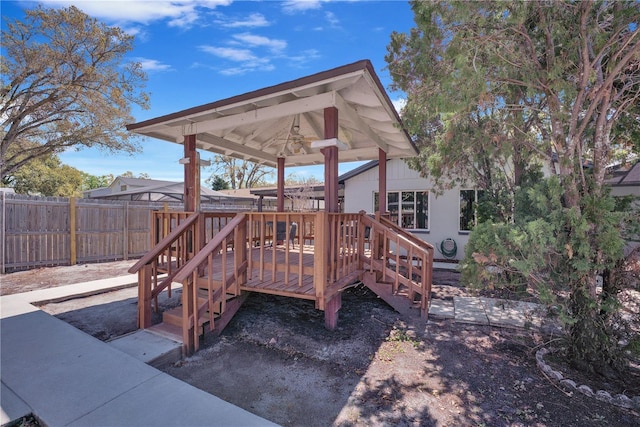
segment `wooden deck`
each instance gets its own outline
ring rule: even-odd
[[[305,299],[315,299],[315,292],[313,279],[314,247],[309,245],[303,246],[301,255],[299,246],[286,248],[285,244],[263,248],[253,248],[247,252],[247,282],[239,288],[244,291],[258,292]],[[234,267],[233,250],[228,250],[224,258],[222,254],[218,254],[213,257],[214,268],[213,280],[221,283],[223,272],[222,264],[225,257],[226,271],[233,271]],[[302,275],[300,269],[300,258],[302,258]],[[201,280],[206,281],[208,276],[204,276]]]
[[[390,223],[368,217],[364,214],[329,214],[321,212],[314,214],[280,214],[242,213],[232,217],[194,214],[156,222],[162,234],[154,250],[130,269],[139,274],[139,327],[151,328],[151,305],[159,293],[170,289],[172,281],[183,284],[182,309],[175,310],[173,324],[181,326],[185,355],[198,350],[200,325],[208,323],[211,331],[221,331],[239,308],[249,291],[315,301],[315,308],[325,312],[325,326],[329,329],[336,328],[342,291],[359,280],[395,307],[394,301],[401,297],[418,306],[422,315],[426,316],[429,301],[433,248]],[[274,233],[272,225],[276,223],[292,233]],[[157,276],[168,266],[164,279]],[[310,236],[307,230],[315,231]]]
[[[254,248],[247,253],[248,262],[247,277],[247,282],[239,288],[243,291],[247,291],[305,299],[316,300],[316,294],[314,284],[314,245],[304,245],[301,250],[299,246],[291,247],[284,245],[278,245],[264,248]],[[213,257],[213,281],[221,284],[223,275],[222,271],[223,255],[219,254]],[[233,271],[234,265],[233,250],[228,250],[226,256],[226,271]],[[204,283],[209,279],[206,275],[199,279]],[[302,258],[302,266],[299,265]]]

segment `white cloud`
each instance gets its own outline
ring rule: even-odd
[[[261,58],[257,56],[249,49],[239,49],[228,47],[221,47],[204,45],[198,47],[201,51],[238,64],[231,67],[222,68],[218,67],[220,74],[227,75],[237,75],[244,74],[255,71],[273,71],[275,67],[268,58]],[[205,65],[198,63],[193,66],[202,67],[208,67]]]
[[[318,9],[322,7],[321,6],[322,0],[290,0],[282,2],[282,9],[284,13],[293,14],[299,12],[304,12],[308,10]]]
[[[314,49],[309,49],[309,50],[302,51],[300,55],[287,57],[292,65],[290,66],[301,67],[307,63],[318,59],[322,57],[318,50]]]
[[[175,1],[159,0],[107,0],[100,1],[78,0],[40,0],[44,5],[54,7],[66,7],[74,5],[89,15],[101,19],[122,23],[133,22],[145,24],[161,20],[168,20],[168,25],[183,28],[193,25],[199,16],[199,9],[213,10],[217,7],[231,4],[232,0],[179,0]]]
[[[143,70],[148,72],[159,71],[168,71],[172,70],[171,65],[162,63],[157,60],[139,57],[135,58],[132,59],[141,64]]]
[[[206,45],[202,45],[198,47],[202,51],[224,59],[226,59],[237,62],[244,61],[255,61],[257,58],[250,50],[246,49],[239,49],[227,47],[219,47]]]
[[[279,39],[274,39],[250,33],[240,33],[232,36],[232,39],[225,42],[226,46],[204,45],[198,46],[199,50],[225,60],[233,62],[233,66],[225,67],[215,67],[221,70],[218,72],[225,75],[237,75],[257,71],[271,71],[275,69],[272,59],[285,57],[284,52],[287,47],[287,41]],[[202,63],[195,66],[205,66]]]
[[[250,27],[252,28],[259,27],[263,27],[271,25],[271,24],[262,14],[258,13],[254,13],[243,19],[233,20],[230,18],[221,19],[216,22],[223,27],[232,28]]]
[[[269,49],[273,52],[279,52],[284,50],[287,46],[287,42],[283,40],[269,38],[248,33],[243,33],[232,36],[234,39],[243,43],[244,44],[256,47],[265,47]]]
[[[233,67],[227,68],[220,70],[220,74],[229,76],[230,75],[240,75],[255,71],[272,71],[276,68],[273,64],[269,63],[262,63],[258,62],[253,64],[247,63],[240,67]]]
[[[330,26],[330,27],[335,28],[340,27],[340,22],[336,15],[332,12],[331,13],[330,11],[325,13],[325,17]]]

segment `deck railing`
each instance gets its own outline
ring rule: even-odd
[[[240,285],[246,281],[247,260],[246,255],[246,244],[236,244],[233,252],[228,251],[231,242],[246,242],[246,214],[240,213],[224,225],[213,237],[184,267],[175,277],[175,281],[183,283],[182,304],[183,309],[182,326],[183,344],[187,353],[199,349],[199,330],[200,320],[206,315],[210,330],[215,329],[215,316],[224,312],[228,297],[240,295]],[[233,268],[229,272],[227,266],[227,256],[233,256]],[[213,262],[215,256],[221,257],[221,262]]]
[[[284,276],[284,282],[302,288],[304,276],[314,275],[313,265],[304,265],[305,243],[314,244],[315,240],[314,232],[317,220],[316,213],[257,213],[253,212],[247,214],[248,219],[247,226],[247,235],[251,237],[252,247],[257,248],[248,252],[249,279],[256,277],[263,282],[268,273],[273,283],[281,272]],[[276,262],[276,251],[272,250],[274,246],[282,246],[284,250],[285,261],[282,265]],[[297,283],[291,283],[292,279]]]
[[[178,213],[156,212],[157,216],[153,216],[152,238],[153,248],[129,269],[130,274],[138,273],[138,328],[148,328],[151,324],[151,302],[154,301],[156,312],[158,307],[157,297],[164,289],[168,289],[169,295],[171,291],[171,284],[175,276],[180,270],[194,255],[200,247],[200,234],[198,230],[199,214],[182,212]],[[162,277],[165,273],[167,277]]]
[[[370,228],[370,244],[372,248],[371,256],[363,258],[370,272],[379,272],[384,280],[391,281],[393,292],[398,293],[401,284],[406,287],[409,299],[413,301],[416,295],[420,294],[420,303],[421,315],[426,318],[429,308],[432,283],[432,271],[434,248],[428,243],[414,236],[387,219],[378,217],[374,219],[362,214],[362,224]]]
[[[419,293],[421,313],[426,316],[431,288],[431,272],[433,260],[433,247],[383,218],[372,219],[363,212],[355,214],[316,212],[302,213],[276,213],[250,212],[234,215],[227,213],[203,213],[197,214],[156,212],[153,221],[157,246],[130,269],[139,273],[139,324],[143,329],[151,326],[150,307],[153,299],[174,281],[183,284],[183,337],[186,353],[197,350],[199,326],[207,321],[213,330],[215,317],[223,313],[228,299],[239,295],[243,289],[314,300],[317,309],[326,310],[339,302],[340,291],[363,277],[365,271],[374,272],[386,283],[391,283],[395,294],[401,287],[408,289],[408,296],[413,302]],[[168,275],[160,281],[157,275],[163,272]]]

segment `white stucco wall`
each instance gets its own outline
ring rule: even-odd
[[[459,232],[459,188],[456,187],[437,196],[432,191],[433,185],[430,179],[421,178],[418,172],[410,169],[402,159],[392,159],[387,162],[387,191],[401,190],[414,191],[422,191],[429,190],[429,230],[408,230],[412,233],[433,245],[436,249],[435,258],[444,258],[439,251],[440,243],[447,238],[451,238],[457,243],[457,254],[455,259],[461,260],[464,256],[464,249],[469,237],[468,232]],[[378,180],[379,168],[377,166],[346,181],[344,191],[344,212],[357,212],[363,210],[370,214],[374,213],[374,194],[378,189]]]

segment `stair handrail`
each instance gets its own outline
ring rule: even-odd
[[[433,264],[434,248],[432,245],[412,235],[392,222],[381,217],[373,218],[363,213],[361,216],[364,225],[371,227],[371,236],[375,233],[380,233],[384,235],[391,230],[399,239],[398,243],[401,241],[408,247],[412,245],[413,249],[423,253],[426,257],[428,268],[432,268]],[[427,274],[421,274],[421,280],[420,284],[421,294],[421,309],[425,318],[427,314],[430,302],[431,284],[431,276],[427,269]],[[407,277],[409,281],[415,283],[411,277]],[[373,266],[373,255],[371,261],[371,266]],[[398,260],[399,254],[396,254],[396,260]]]
[[[404,229],[400,227],[395,223],[388,219],[382,216],[378,217],[380,218],[376,218],[380,223],[388,227],[393,229],[396,233],[400,235],[414,244],[423,248],[426,250],[434,251],[434,247],[429,243],[423,240],[408,232]]]
[[[164,251],[168,248],[190,227],[198,220],[199,214],[198,212],[191,214],[187,219],[174,229],[141,258],[127,271],[132,274],[137,273],[140,269],[154,260]]]
[[[197,254],[186,263],[174,277],[174,281],[182,283],[197,269],[199,265],[207,259],[208,255],[217,249],[229,235],[233,233],[236,227],[246,220],[246,213],[241,213],[237,215],[222,228]]]
[[[225,241],[242,225],[246,226],[247,217],[246,213],[239,213],[230,221],[203,247],[186,263],[174,277],[174,281],[182,283],[183,287],[182,302],[183,309],[182,322],[183,349],[186,355],[199,349],[198,320],[201,314],[209,309],[210,321],[210,328],[213,328],[213,314],[211,304],[214,298],[211,287],[209,285],[207,301],[201,305],[198,304],[198,290],[196,281],[194,277],[200,274],[200,266],[215,252],[222,248],[226,251]],[[224,289],[228,285],[226,277],[222,278],[223,288],[219,290],[222,297],[226,293]],[[238,250],[243,246],[239,243],[234,250],[234,256],[238,256]],[[235,271],[234,285],[237,280],[239,272]],[[226,253],[223,251],[223,270]]]
[[[433,253],[434,249],[432,245],[425,241],[416,237],[385,218],[373,218],[367,215],[363,215],[363,223],[374,230],[377,228],[383,228],[390,229],[416,248],[420,249],[424,251]]]

